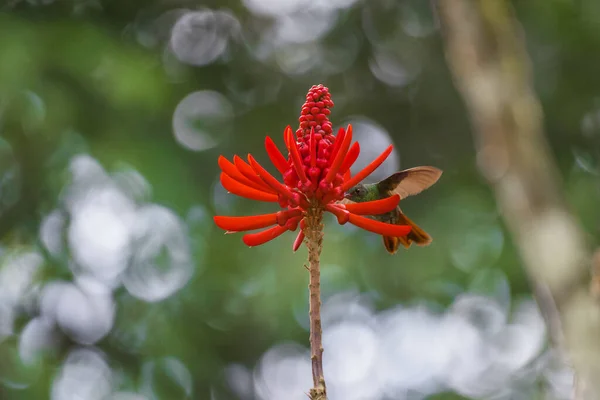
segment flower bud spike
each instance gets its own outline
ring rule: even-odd
[[[310,166],[315,168],[316,164],[317,154],[317,143],[315,136],[314,127],[311,127],[310,136]]]

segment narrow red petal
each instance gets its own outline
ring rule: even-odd
[[[410,225],[397,225],[385,223],[368,218],[359,216],[351,213],[349,215],[349,222],[354,225],[359,227],[365,230],[385,236],[398,237],[405,236],[409,234],[412,228]]]
[[[289,152],[293,162],[294,167],[299,178],[301,182],[308,182],[307,176],[306,176],[301,158],[294,137],[292,130],[289,125],[284,132],[284,138]]]
[[[266,191],[271,193],[275,193],[272,189],[264,185],[260,185],[252,181],[242,174],[235,165],[228,160],[224,157],[220,156],[218,160],[218,164],[222,171],[230,177],[245,185],[262,191]]]
[[[278,197],[276,194],[270,193],[252,188],[245,185],[235,180],[226,174],[221,172],[220,180],[224,188],[228,191],[239,196],[250,199],[255,200],[269,202],[278,202]]]
[[[225,216],[214,216],[213,219],[216,225],[220,228],[229,231],[235,231],[237,232],[265,228],[277,224],[277,213],[271,213],[273,214],[268,214],[252,216],[241,216],[237,217]]]
[[[345,136],[343,142],[340,146],[334,159],[332,163],[329,171],[325,179],[328,182],[332,182],[335,176],[339,170],[348,152],[349,147],[352,140],[352,127],[353,126],[349,125]]]
[[[400,197],[397,193],[396,195],[379,200],[365,202],[359,203],[354,203],[335,205],[338,207],[345,209],[351,213],[358,215],[375,215],[384,214],[393,210],[396,208],[400,201]]]
[[[325,210],[330,212],[335,215],[337,219],[339,224],[343,225],[349,221],[349,211],[346,210],[342,208],[337,205],[330,204],[326,204],[325,206]]]
[[[249,154],[248,157],[251,167],[259,176],[269,186],[278,193],[285,197],[289,199],[293,198],[293,194],[289,188],[281,183],[274,177],[265,169]]]
[[[233,159],[235,165],[239,172],[245,176],[248,179],[252,181],[261,188],[265,191],[274,193],[274,191],[262,180],[260,178],[250,165],[245,162],[241,157],[235,155]]]
[[[372,219],[353,214],[337,206],[328,203],[324,208],[336,216],[339,224],[344,224],[348,222],[361,228],[384,236],[390,236],[394,237],[405,236],[411,231],[412,227],[409,225],[397,225],[385,223]]]
[[[300,230],[293,244],[293,252],[296,252],[302,244],[305,237],[304,232],[301,230]]]
[[[355,175],[350,179],[343,184],[342,189],[346,191],[362,181],[368,176],[376,169],[380,166],[391,153],[393,149],[392,144],[388,148],[373,161],[362,170]]]
[[[311,167],[315,167],[316,166],[317,154],[317,142],[315,138],[315,136],[314,127],[311,127],[310,138],[310,163]]]
[[[349,169],[345,171],[344,176],[344,182],[345,182],[351,179],[351,173],[350,169]]]
[[[357,159],[360,153],[360,146],[358,142],[355,142],[349,150],[339,170],[340,173],[345,174],[351,167]]]
[[[268,155],[271,161],[282,175],[288,168],[288,162],[282,154],[272,139],[268,135],[265,139],[265,147]]]
[[[276,227],[269,228],[263,231],[255,233],[249,234],[244,235],[242,239],[245,244],[251,247],[261,245],[276,238],[286,232],[287,228],[284,226],[274,226]]]
[[[343,141],[346,134],[346,132],[344,128],[340,128],[336,137],[335,140],[330,156],[331,160],[335,158],[340,147]]]

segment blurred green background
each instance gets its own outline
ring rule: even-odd
[[[272,204],[261,204],[227,194],[218,182],[217,157],[252,154],[272,171],[262,143],[268,134],[283,148],[282,132],[286,125],[297,126],[300,107],[310,85],[323,83],[332,91],[334,128],[351,122],[363,149],[359,163],[366,164],[392,142],[397,150],[372,179],[382,178],[399,169],[429,164],[445,170],[439,182],[429,190],[402,203],[404,211],[435,238],[431,246],[387,255],[378,236],[327,220],[322,259],[326,372],[331,400],[492,398],[497,399],[568,398],[570,376],[559,357],[545,346],[545,334],[522,267],[486,183],[478,174],[469,120],[446,66],[438,24],[425,0],[265,0],[225,1],[1,0],[0,15],[0,399],[303,399],[309,387],[307,271],[305,247],[292,254],[292,232],[258,248],[246,248],[239,235],[226,235],[212,224],[212,215],[244,215],[275,211]],[[534,68],[536,90],[544,106],[546,131],[563,178],[568,203],[594,243],[599,238],[600,190],[600,4],[595,0],[514,0]]]

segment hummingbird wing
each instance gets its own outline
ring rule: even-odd
[[[438,181],[443,171],[437,168],[429,166],[420,166],[398,172],[385,179],[379,183],[381,191],[390,195],[399,194],[401,199],[403,199],[409,196],[417,194],[428,188]]]

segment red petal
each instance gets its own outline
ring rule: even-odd
[[[348,152],[349,147],[352,140],[352,126],[349,124],[346,134],[342,143],[339,148],[335,157],[332,163],[329,171],[325,179],[328,182],[332,182],[335,176],[339,170]]]
[[[331,160],[335,158],[340,147],[343,141],[346,134],[346,131],[342,128],[340,128],[336,137],[335,140],[330,156]]]
[[[271,161],[282,175],[288,168],[288,162],[279,150],[271,138],[268,135],[265,139],[265,147],[268,155]]]
[[[349,169],[345,171],[344,176],[344,182],[350,180],[351,178],[351,173],[350,169]]]
[[[252,181],[261,188],[265,191],[275,193],[271,188],[262,181],[255,171],[251,167],[251,166],[238,156],[236,154],[233,159],[236,167],[240,173],[244,175],[248,179]]]
[[[335,215],[337,219],[339,224],[343,225],[349,221],[349,211],[343,209],[337,205],[330,204],[326,204],[328,205],[325,205],[325,210],[330,212]]]
[[[349,150],[339,170],[340,173],[345,174],[347,172],[357,159],[359,155],[360,151],[360,146],[358,142],[355,142]]]
[[[299,178],[301,182],[308,182],[303,166],[303,165],[293,134],[292,130],[290,126],[287,126],[284,132],[284,139],[286,143],[287,147],[292,159],[294,167]]]
[[[359,216],[354,214],[349,213],[349,222],[354,225],[359,227],[365,230],[385,236],[399,237],[408,235],[412,228],[410,225],[397,225],[385,223],[368,218]]]
[[[218,164],[222,171],[232,178],[247,186],[254,188],[258,190],[270,192],[271,193],[275,193],[271,188],[265,187],[263,184],[262,186],[252,181],[242,174],[235,165],[228,160],[224,156],[219,156]]]
[[[358,203],[354,203],[335,205],[338,207],[345,209],[351,213],[358,215],[373,215],[384,214],[393,210],[396,208],[400,201],[400,197],[397,193],[396,195],[379,200]]]
[[[224,188],[228,191],[239,196],[250,199],[255,200],[269,202],[278,202],[278,196],[275,194],[269,193],[249,187],[235,180],[226,174],[221,172],[220,180]]]
[[[245,244],[251,247],[260,245],[272,240],[286,232],[287,228],[284,226],[276,226],[260,232],[249,234],[244,235],[242,239]]]
[[[293,197],[290,189],[286,186],[282,184],[275,178],[266,170],[250,155],[248,155],[249,162],[254,171],[273,189],[278,193],[287,198],[287,199],[291,199]]]
[[[268,214],[252,216],[241,216],[237,217],[223,216],[214,216],[213,219],[216,225],[220,228],[229,231],[233,231],[237,232],[258,229],[268,227],[278,223],[277,216],[278,213],[271,213],[273,214]]]
[[[383,163],[393,150],[393,146],[391,145],[373,161],[362,170],[355,175],[349,180],[344,182],[342,189],[346,191],[362,181]]]
[[[305,219],[301,219],[299,223],[300,227],[300,231],[297,236],[293,244],[293,250],[294,252],[298,250],[298,249],[301,245],[302,244],[305,237],[304,233],[305,225]]]
[[[372,219],[353,214],[336,206],[330,204],[324,207],[325,209],[333,214],[337,217],[339,223],[343,225],[348,222],[361,228],[384,236],[390,236],[394,237],[405,236],[411,231],[412,227],[409,225],[397,225],[385,223]]]
[[[305,236],[303,231],[301,230],[300,230],[293,244],[293,252],[296,252],[302,244]]]

